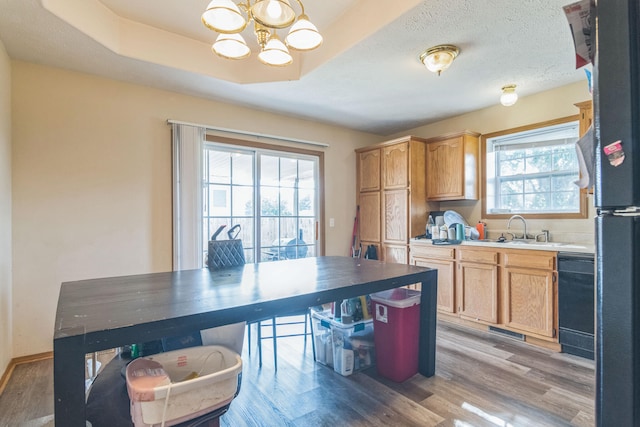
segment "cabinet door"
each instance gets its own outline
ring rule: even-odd
[[[455,313],[455,284],[454,277],[455,265],[454,261],[419,258],[413,258],[413,264],[418,266],[431,268],[437,270],[437,310],[450,313]],[[419,285],[417,287],[419,290]]]
[[[381,166],[380,159],[380,149],[377,149],[369,151],[358,153],[358,173],[359,191],[376,191],[380,189]]]
[[[380,242],[380,221],[381,217],[380,210],[380,192],[370,192],[368,193],[362,193],[359,195],[360,217],[360,240],[365,241]]]
[[[508,326],[525,332],[538,334],[547,337],[555,337],[554,308],[556,299],[554,282],[555,274],[551,271],[537,270],[518,268],[505,268],[503,273],[504,311],[504,324]]]
[[[382,260],[389,263],[393,263],[408,264],[408,245],[383,245],[383,256]]]
[[[580,136],[584,135],[593,122],[593,116],[592,101],[588,100],[579,103],[573,104],[578,107],[580,111],[579,126],[579,134]]]
[[[408,242],[407,232],[408,226],[408,190],[383,191],[383,241],[388,243],[407,244]]]
[[[383,189],[405,188],[409,186],[408,174],[409,168],[408,157],[409,147],[407,142],[383,147]]]
[[[426,161],[426,174],[427,196],[427,200],[443,200],[460,198],[464,198],[464,155],[463,136],[427,144]]]
[[[461,316],[472,320],[479,320],[491,323],[498,323],[498,269],[497,265],[474,264],[468,263],[459,263],[458,276],[458,311]]]

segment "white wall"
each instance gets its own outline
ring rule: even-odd
[[[412,135],[423,137],[431,137],[463,130],[470,130],[485,134],[565,117],[577,115],[579,110],[573,104],[590,99],[586,81],[580,82],[530,96],[520,98],[514,106],[506,107],[499,104],[497,96],[494,106],[405,131],[393,136]],[[543,229],[550,230],[552,240],[558,241],[594,243],[594,226],[593,219],[595,215],[592,196],[587,201],[589,210],[587,219],[558,220],[527,220],[529,232],[536,233]],[[440,203],[440,210],[456,210],[471,224],[477,223],[481,219],[481,201],[468,201]],[[498,237],[506,228],[506,220],[486,220],[492,237]]]
[[[4,373],[12,356],[12,253],[11,210],[12,204],[11,175],[12,171],[11,160],[11,76],[10,61],[2,42],[0,40],[0,375]]]
[[[12,61],[13,117],[13,287],[14,357],[51,350],[56,305],[61,282],[100,277],[171,270],[171,135],[166,120],[171,119],[329,143],[331,147],[325,150],[326,219],[335,218],[335,227],[326,229],[326,254],[347,256],[355,207],[355,148],[381,139],[376,136],[164,91],[17,61]]]

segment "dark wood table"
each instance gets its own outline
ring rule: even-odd
[[[419,372],[426,376],[433,376],[435,371],[435,339],[437,271],[428,268],[347,257],[318,257],[253,264],[216,271],[205,269],[106,278],[63,283],[59,295],[54,334],[54,381],[55,421],[57,426],[72,427],[85,427],[85,354],[93,352],[185,334],[195,331],[242,321],[255,321],[290,311],[415,283],[422,283],[419,356]]]

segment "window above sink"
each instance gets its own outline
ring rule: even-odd
[[[485,177],[483,181],[483,218],[507,218],[515,214],[526,214],[527,218],[585,218],[587,214],[586,203],[586,193],[573,183],[579,178],[579,165],[575,145],[579,137],[579,126],[578,115],[565,118],[483,135],[482,140],[483,166]]]

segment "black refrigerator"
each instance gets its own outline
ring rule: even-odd
[[[598,426],[640,426],[640,65],[640,0],[597,0],[592,28],[596,33],[594,65],[594,129],[596,137],[595,157],[596,257],[596,421]]]

